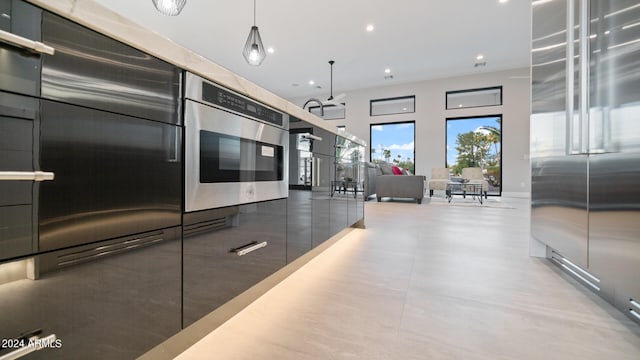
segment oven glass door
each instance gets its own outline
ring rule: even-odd
[[[261,181],[283,181],[284,150],[281,146],[210,131],[200,130],[200,183],[256,182]]]

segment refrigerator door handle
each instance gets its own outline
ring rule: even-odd
[[[591,107],[590,98],[590,84],[589,79],[591,79],[590,68],[589,62],[585,61],[580,63],[583,67],[584,76],[583,81],[581,86],[583,103],[581,107],[581,115],[587,119],[585,147],[588,154],[601,154],[615,152],[611,145],[610,120],[610,107],[599,104],[595,107]],[[581,14],[582,22],[587,21],[590,17],[588,6],[584,3]],[[581,31],[581,37],[585,39],[589,47],[590,34],[590,30],[585,28],[584,34]],[[590,49],[586,48],[581,54],[581,58],[590,59]],[[581,0],[586,4],[587,0]]]
[[[589,0],[580,0],[580,14],[579,27],[580,31],[579,42],[579,61],[580,67],[579,71],[580,83],[580,99],[579,103],[580,111],[579,115],[580,121],[580,153],[585,154],[589,153],[589,132],[590,128],[589,113],[589,48],[590,41],[589,32],[590,23],[589,18]]]
[[[43,54],[54,55],[55,51],[53,47],[47,45],[41,42],[31,40],[0,29],[0,42],[6,43],[13,46],[31,51],[31,52]]]
[[[575,0],[567,0],[566,29],[566,53],[565,57],[566,65],[566,84],[565,82],[566,90],[565,106],[566,116],[566,134],[567,154],[572,155],[576,155],[580,154],[580,147],[576,137],[576,132],[580,130],[576,126],[574,102],[575,94],[575,68],[574,64],[575,44],[575,34],[574,36],[575,20],[574,16],[575,10]]]
[[[34,172],[10,171],[0,171],[0,181],[13,181],[18,180],[39,181],[37,182],[43,181],[54,180],[55,176],[54,172],[32,171]]]
[[[588,100],[589,92],[589,62],[584,60],[589,58],[589,21],[588,0],[568,0],[567,5],[567,14],[566,81],[567,91],[566,95],[567,143],[567,155],[583,155],[589,153],[589,104]],[[576,42],[575,30],[577,25],[579,30],[577,42],[578,50],[578,68],[576,69],[575,60],[576,56],[575,50]],[[578,109],[576,109],[575,98],[578,94]],[[576,6],[578,6],[578,18],[576,23]],[[576,70],[578,78],[576,83]],[[576,84],[578,89],[576,95]]]

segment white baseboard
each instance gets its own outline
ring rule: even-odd
[[[542,257],[542,258],[546,257],[546,245],[543,243],[539,241],[532,236],[530,236],[530,244],[529,255],[533,257]]]
[[[531,197],[531,193],[529,192],[502,192],[502,197],[521,198],[529,198]]]

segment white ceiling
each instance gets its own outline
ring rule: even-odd
[[[95,0],[105,6],[162,35],[202,55],[284,98],[294,98],[303,96],[328,98],[330,78],[328,60],[335,60],[334,73],[334,95],[350,90],[528,66],[530,62],[530,0],[511,0],[506,3],[492,0],[257,0],[257,22],[265,47],[272,47],[276,50],[258,67],[248,66],[241,54],[253,20],[253,0],[188,0],[183,12],[175,17],[164,16],[155,10],[151,0],[118,1],[114,0]],[[476,55],[484,54],[485,67],[475,67]],[[393,79],[385,80],[384,68],[392,69]],[[372,33],[365,30],[367,23],[376,27]],[[313,79],[316,84],[312,86],[307,83]]]

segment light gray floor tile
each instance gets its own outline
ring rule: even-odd
[[[547,260],[529,257],[529,201],[522,199],[491,199],[482,207],[455,199],[452,204],[426,199],[422,205],[399,201],[366,202],[366,229],[353,231],[222,326],[181,355],[179,359],[542,359],[640,359],[640,327],[604,301],[550,264]]]

